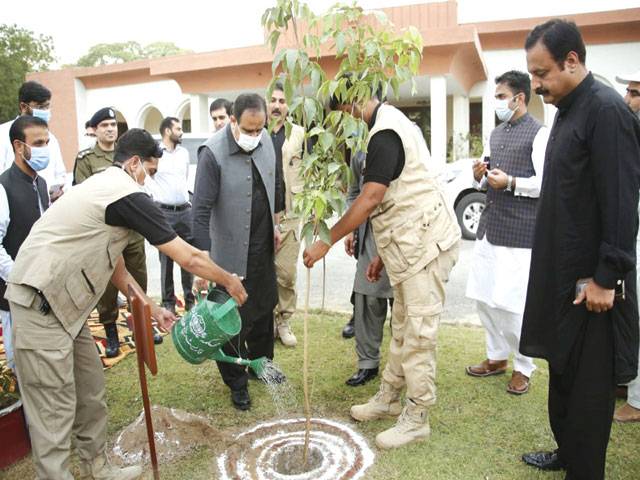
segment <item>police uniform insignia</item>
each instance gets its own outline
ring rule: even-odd
[[[93,148],[86,148],[88,149],[81,150],[77,155],[76,160],[81,160],[93,150]]]

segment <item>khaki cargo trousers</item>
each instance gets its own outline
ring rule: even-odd
[[[439,321],[445,299],[445,284],[448,280],[450,272],[457,261],[459,248],[457,243],[448,250],[442,252],[423,269],[413,276],[393,287],[394,299],[391,324],[392,335],[387,363],[383,372],[383,380],[399,390],[406,386],[406,397],[420,406],[429,406],[434,404],[436,400],[435,376],[436,372],[436,344]]]
[[[10,307],[14,324],[13,333],[16,369],[32,446],[33,460],[36,471],[36,478],[40,480],[74,480],[69,468],[72,439],[80,459],[90,461],[105,451],[106,442],[107,412],[103,368],[93,339],[85,322],[77,338],[72,338],[52,312],[44,316],[39,310],[41,299],[37,295],[29,308],[10,302]]]
[[[298,236],[299,220],[297,219],[284,220],[281,226],[281,247],[275,256],[275,263],[278,288],[278,303],[275,309],[275,321],[277,325],[287,321],[295,313],[296,307],[296,291],[297,263],[299,255],[300,245],[300,241]]]

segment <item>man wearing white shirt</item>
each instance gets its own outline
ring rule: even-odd
[[[145,186],[157,204],[163,212],[169,224],[181,238],[190,243],[192,242],[192,219],[188,188],[189,154],[187,150],[180,145],[183,133],[180,120],[174,117],[167,117],[161,122],[160,129],[162,140],[163,155],[158,164],[158,169],[154,176],[146,182]],[[173,260],[160,252],[162,303],[163,307],[175,313],[176,298],[174,292],[173,269]],[[182,268],[181,275],[185,304],[187,311],[193,306],[195,299],[192,291],[193,275]]]
[[[12,336],[12,323],[8,301],[4,297],[7,281],[19,249],[35,223],[49,206],[49,198],[46,181],[38,174],[47,165],[48,153],[48,144],[50,140],[47,123],[40,118],[31,116],[20,116],[13,123],[9,133],[13,147],[15,161],[0,176],[0,317],[2,321],[3,338],[7,363],[10,368],[14,368]]]
[[[479,364],[466,367],[466,373],[477,378],[506,373],[509,356],[514,355],[512,376],[507,387],[507,392],[518,395],[528,393],[530,377],[536,368],[532,359],[519,353],[519,343],[527,288],[537,201],[541,187],[548,130],[526,112],[531,90],[529,75],[518,71],[509,71],[496,78],[496,114],[502,123],[493,130],[481,160],[474,163],[473,170],[476,188],[487,189],[486,204],[479,223],[472,267],[468,280],[466,296],[477,301],[478,315],[486,330],[487,358]]]
[[[24,82],[19,91],[19,109],[20,115],[31,115],[40,118],[49,124],[51,116],[51,92],[46,87],[35,81]],[[49,132],[49,144],[50,160],[48,166],[38,174],[47,182],[50,190],[51,201],[55,201],[63,192],[63,188],[70,182],[62,156],[59,143],[53,133]],[[14,152],[9,137],[9,131],[15,119],[0,125],[0,171],[4,171],[12,166],[14,159]]]

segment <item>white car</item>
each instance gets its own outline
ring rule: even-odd
[[[476,238],[476,234],[481,214],[484,209],[486,193],[476,190],[473,186],[473,181],[472,164],[477,159],[471,158],[466,158],[445,165],[443,172],[440,176],[446,198],[455,212],[459,224],[461,229],[463,238],[473,240]]]

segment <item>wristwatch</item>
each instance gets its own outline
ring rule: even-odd
[[[509,175],[508,176],[507,185],[505,189],[507,192],[511,192],[512,190],[513,176]]]

